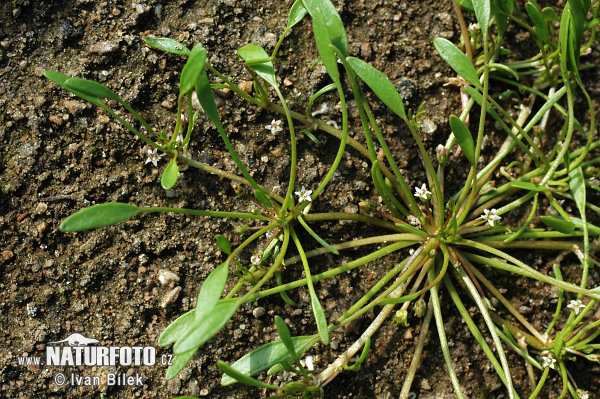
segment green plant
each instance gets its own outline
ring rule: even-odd
[[[580,76],[580,54],[588,49],[596,35],[598,5],[585,0],[569,0],[559,17],[552,8],[541,9],[531,0],[525,6],[526,15],[510,0],[476,0],[459,2],[474,13],[479,27],[461,30],[466,54],[445,38],[433,41],[439,54],[463,80],[464,108],[460,116],[450,116],[452,134],[432,158],[419,136],[421,110],[406,112],[400,94],[385,75],[362,60],[351,56],[342,20],[330,0],[297,0],[291,8],[287,26],[271,55],[252,43],[237,51],[254,81],[254,95],[247,94],[206,61],[206,51],[199,44],[191,50],[169,38],[145,38],[147,45],[188,58],[181,74],[176,127],[170,136],[157,132],[111,90],[98,83],[47,71],[45,77],[82,98],[100,106],[152,148],[148,161],[157,162],[159,151],[171,158],[160,179],[164,188],[173,187],[179,176],[179,165],[185,164],[248,186],[254,191],[251,203],[260,207],[257,211],[235,212],[164,208],[145,208],[123,203],[99,204],[74,213],[60,225],[63,231],[78,231],[114,224],[142,213],[171,212],[205,216],[256,220],[263,224],[234,249],[222,234],[215,239],[227,259],[210,274],[200,289],[196,308],[179,317],[160,335],[159,346],[173,345],[175,359],[166,376],[172,379],[182,370],[196,351],[226,324],[241,304],[277,294],[287,303],[296,306],[285,292],[305,287],[309,293],[317,331],[314,335],[292,337],[282,318],[274,318],[280,339],[255,349],[231,365],[219,361],[224,386],[238,382],[275,391],[273,397],[321,395],[323,386],[343,370],[354,370],[365,360],[373,335],[388,318],[405,323],[410,305],[423,320],[413,359],[405,377],[400,398],[408,396],[433,319],[453,388],[459,399],[464,397],[447,343],[440,291],[446,292],[505,386],[510,399],[521,396],[527,387],[515,387],[504,347],[513,350],[526,361],[532,399],[541,393],[551,369],[557,370],[563,383],[561,396],[581,397],[564,361],[579,356],[598,362],[600,322],[589,317],[600,296],[600,288],[588,288],[589,269],[599,262],[592,256],[600,247],[589,238],[600,235],[600,228],[589,222],[587,214],[600,214],[600,208],[587,201],[587,187],[597,190],[598,159],[588,155],[600,146],[595,137],[595,111]],[[211,89],[228,88],[248,102],[285,116],[289,131],[290,171],[285,196],[281,197],[256,182],[238,156],[221,123]],[[288,31],[308,14],[311,18],[317,50],[332,82],[310,97],[305,115],[289,110],[277,83],[273,62]],[[342,212],[310,213],[310,206],[328,186],[349,144],[368,159],[374,188],[384,203],[377,216]],[[328,321],[313,284],[359,267],[365,267],[395,252],[405,256],[335,321]],[[559,289],[556,313],[543,333],[517,310],[488,276],[490,269],[526,277]],[[365,85],[403,122],[417,145],[428,181],[411,188],[392,154],[365,95]],[[315,190],[297,187],[296,125],[308,126],[305,135],[316,141],[310,130],[322,130],[340,139],[338,150],[331,166]],[[216,127],[243,178],[196,161],[185,154],[198,114],[191,105],[194,90],[207,117]],[[302,363],[301,357],[318,342],[328,345],[329,335],[380,306],[378,315],[350,348],[318,373]],[[580,283],[565,282],[557,263],[553,277],[542,273],[510,253],[523,248],[573,252],[580,263]],[[348,220],[377,226],[389,233],[330,245],[309,225],[330,220]],[[540,53],[529,59],[515,61],[502,44],[510,22],[530,31]],[[324,253],[374,245],[382,246],[350,262],[313,276],[308,260]],[[312,116],[312,106],[319,95],[337,90],[342,116],[341,131]],[[451,155],[457,144],[470,167],[462,188],[450,193],[445,185],[445,168],[460,161]],[[496,120],[508,137],[487,164],[481,161],[488,120]],[[346,82],[355,100],[366,147],[349,137]],[[524,96],[516,119],[501,104],[512,92],[494,93],[495,87],[513,87]],[[285,371],[298,377],[279,386],[265,383],[253,377],[266,369],[269,375]],[[583,94],[588,104],[589,132],[575,116],[575,91]],[[102,99],[122,105],[144,128],[145,134],[118,116]],[[301,262],[305,278],[282,284],[281,272]],[[466,121],[476,104],[480,110],[475,139]],[[564,120],[563,126],[555,130],[546,123],[552,109]],[[297,231],[303,230],[319,244],[318,249],[304,250],[313,243],[301,241]],[[483,324],[478,325],[467,309],[466,300],[472,301]],[[230,273],[239,278],[231,290],[224,292]],[[274,134],[283,130],[278,120],[267,126]],[[575,205],[576,215],[561,205],[563,200]],[[552,214],[539,206],[544,198],[551,205]],[[504,179],[495,187],[492,178],[497,171]],[[254,245],[249,263],[242,251]],[[354,366],[347,363],[362,349],[362,353]],[[519,223],[501,223],[503,218],[513,220],[524,215]],[[492,300],[502,305],[503,311],[493,309]],[[210,83],[208,71],[221,82]],[[270,92],[275,93],[279,103],[270,100]],[[461,8],[456,8],[459,21],[463,21]],[[185,127],[184,109],[191,118]],[[484,336],[491,338],[493,351]]]

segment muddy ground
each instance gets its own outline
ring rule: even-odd
[[[208,49],[210,63],[237,83],[250,81],[235,53],[242,44],[253,42],[272,50],[284,26],[291,1],[212,0],[204,1],[103,1],[81,0],[45,1],[16,0],[0,3],[0,398],[169,398],[181,395],[216,398],[263,398],[264,392],[239,386],[221,388],[215,360],[233,361],[250,350],[277,337],[272,316],[285,315],[294,335],[315,332],[308,295],[303,289],[290,294],[300,305],[293,309],[277,297],[243,307],[225,329],[201,349],[177,379],[165,381],[165,367],[75,368],[20,366],[17,357],[43,355],[46,344],[76,333],[99,340],[102,345],[156,346],[158,336],[170,322],[193,306],[201,282],[223,258],[213,237],[225,233],[234,244],[241,240],[232,230],[240,223],[225,220],[169,215],[144,216],[117,226],[86,233],[66,234],[57,230],[61,221],[72,212],[95,203],[118,201],[147,206],[167,206],[217,210],[249,210],[251,203],[237,196],[234,184],[197,170],[187,170],[173,190],[164,191],[159,184],[163,164],[144,164],[147,148],[107,115],[48,82],[42,75],[48,69],[96,80],[114,89],[157,128],[170,132],[175,125],[175,101],[183,59],[147,48],[141,38],[148,35],[172,37],[191,47],[200,42]],[[350,52],[375,65],[396,83],[410,109],[424,101],[423,134],[431,150],[449,134],[447,119],[460,108],[457,86],[447,84],[455,74],[441,62],[431,43],[436,36],[458,41],[458,27],[448,1],[336,1],[349,36]],[[374,349],[357,373],[344,373],[324,388],[326,398],[397,398],[419,329],[419,320],[411,318],[409,329],[387,323],[375,337]],[[277,191],[285,190],[289,160],[286,135],[273,136],[263,127],[277,116],[244,103],[232,95],[222,95],[221,118],[235,146],[260,183]],[[323,67],[309,68],[316,56],[308,20],[298,25],[285,41],[275,67],[285,93],[301,104],[329,80]],[[462,322],[447,305],[446,328],[460,381],[471,398],[503,398],[503,387]],[[349,151],[325,195],[313,205],[313,211],[341,210],[358,213],[360,201],[373,198],[367,165],[357,152]],[[316,287],[330,320],[338,316],[399,258],[391,258]],[[315,186],[326,172],[338,146],[338,140],[317,131],[321,145],[315,145],[304,135],[299,136],[299,185]],[[454,396],[433,334],[415,381],[412,398],[450,398]],[[502,276],[524,314],[540,324],[556,301],[556,292],[542,285]],[[416,150],[399,123],[374,105],[393,149],[413,186],[426,180]],[[194,135],[190,152],[195,158],[231,172],[237,171],[215,129],[203,119]],[[58,386],[55,381],[58,372],[88,376],[117,372],[143,376],[143,386],[115,388],[102,383],[96,387]],[[331,346],[313,351],[319,368],[350,344],[369,323],[366,319],[344,334],[333,334]],[[319,232],[332,243],[372,235],[376,232],[348,223],[320,225]],[[579,362],[571,369],[582,386],[600,395],[599,365]],[[318,272],[360,254],[348,252],[340,257],[326,256],[314,265]],[[518,386],[528,391],[523,363],[511,357]],[[547,272],[557,253],[541,258],[529,257],[529,262]],[[322,119],[340,122],[333,95],[324,97],[330,110]],[[458,161],[447,177],[458,186],[466,166]],[[542,397],[554,398],[560,386],[555,377]],[[177,277],[163,285],[158,277],[168,271]],[[286,278],[290,280],[302,272],[291,270]],[[490,147],[502,139],[491,134]],[[158,350],[158,356],[170,354],[170,348]],[[590,278],[599,281],[595,270]],[[598,98],[597,85],[591,91]]]

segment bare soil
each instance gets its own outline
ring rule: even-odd
[[[251,80],[235,53],[244,43],[255,43],[272,50],[285,25],[291,1],[253,0],[161,1],[21,0],[0,3],[0,398],[169,398],[181,395],[216,398],[261,398],[265,392],[238,385],[222,388],[216,360],[234,361],[248,351],[277,338],[272,316],[285,315],[294,335],[315,332],[308,294],[302,290],[289,293],[300,306],[292,309],[277,296],[243,307],[223,331],[205,345],[176,379],[165,381],[166,367],[70,368],[18,365],[18,356],[43,356],[46,344],[77,332],[100,341],[102,345],[156,346],[158,336],[170,322],[194,306],[201,282],[223,258],[214,237],[225,233],[235,245],[241,238],[232,232],[239,222],[165,214],[145,216],[113,227],[77,234],[60,233],[59,222],[76,210],[95,203],[117,201],[146,206],[167,206],[217,210],[249,210],[252,204],[236,195],[235,184],[189,168],[173,190],[164,191],[159,184],[163,165],[144,164],[147,148],[107,115],[47,81],[42,73],[49,69],[102,82],[114,90],[160,130],[171,131],[175,125],[177,90],[183,59],[148,48],[141,39],[147,35],[172,37],[191,47],[200,42],[208,51],[210,63],[237,83]],[[430,150],[449,135],[448,117],[460,110],[458,87],[451,84],[454,74],[438,57],[431,43],[436,36],[459,41],[459,30],[448,1],[359,0],[336,2],[348,33],[351,53],[373,64],[394,81],[411,110],[424,101],[423,135]],[[372,352],[358,372],[345,372],[324,388],[326,398],[397,398],[421,323],[411,316],[410,328],[386,324],[376,336]],[[263,127],[277,116],[222,93],[221,118],[239,153],[261,184],[281,192],[286,187],[289,158],[286,135],[273,136]],[[309,21],[304,21],[286,38],[275,66],[285,92],[302,104],[329,80],[323,67],[309,68],[317,56]],[[504,398],[502,384],[453,308],[446,306],[446,329],[460,380],[470,398]],[[325,195],[312,206],[314,211],[342,210],[356,213],[362,200],[373,199],[368,167],[361,155],[350,149]],[[330,320],[339,315],[399,258],[393,257],[316,287]],[[454,398],[435,335],[431,334],[413,390],[413,398]],[[319,131],[320,146],[299,135],[299,185],[314,186],[327,171],[339,142]],[[546,319],[556,300],[556,290],[517,278],[500,276],[522,311],[536,323]],[[400,122],[373,105],[392,147],[412,186],[426,180],[416,149]],[[199,160],[231,172],[237,172],[216,130],[204,119],[194,133],[190,154]],[[88,376],[117,372],[143,375],[143,386],[107,387],[104,379],[99,387],[58,386],[54,379],[58,372]],[[344,333],[333,334],[331,347],[315,350],[316,367],[323,367],[355,340],[368,318]],[[376,232],[348,223],[319,225],[319,232],[331,242],[366,237]],[[600,395],[600,369],[597,364],[577,362],[572,371],[583,387]],[[349,251],[339,257],[323,256],[314,266],[318,272],[360,254]],[[520,392],[529,392],[523,362],[511,357]],[[542,270],[549,271],[555,255],[536,259],[537,254],[520,254]],[[457,161],[447,177],[458,186],[467,165]],[[323,97],[331,110],[321,118],[340,123],[334,97]],[[557,398],[557,375],[541,397]],[[179,278],[163,285],[158,278],[167,269]],[[489,149],[502,140],[491,133]],[[289,269],[286,281],[302,272]],[[170,348],[160,348],[157,355],[170,354]],[[596,269],[590,278],[600,281]]]

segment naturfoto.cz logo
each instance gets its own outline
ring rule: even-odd
[[[89,346],[89,344],[94,344],[99,342],[98,340],[87,338],[80,334],[75,333],[62,340],[48,343],[46,347],[46,366],[154,366],[156,363],[156,349],[151,346]],[[60,344],[65,342],[69,346],[55,346],[50,344]],[[161,359],[163,364],[165,359]]]

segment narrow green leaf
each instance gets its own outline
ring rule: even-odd
[[[105,203],[92,206],[81,210],[66,218],[60,225],[60,230],[64,232],[75,232],[113,225],[128,219],[139,213],[143,212],[143,209],[137,207],[126,203]]]
[[[546,8],[542,9],[542,14],[546,20],[553,22],[558,22],[561,20],[560,19],[553,8],[549,7],[544,7]]]
[[[550,43],[550,38],[547,25],[545,20],[541,12],[534,2],[529,1],[525,7],[527,13],[534,24],[534,31],[538,39],[542,43]]]
[[[258,185],[250,175],[238,155],[226,134],[219,117],[218,111],[206,72],[206,70],[202,70],[195,87],[198,99],[206,115],[214,124],[234,161],[244,176],[255,190],[260,189]]]
[[[329,345],[329,335],[326,317],[321,304],[313,288],[312,290],[309,284],[309,292],[311,300],[311,304],[316,321],[317,327],[319,334],[320,338],[324,345]]]
[[[286,348],[293,362],[298,362],[299,358],[295,350],[293,339],[285,322],[278,314],[275,318],[275,323],[282,342]]]
[[[468,128],[461,119],[453,115],[452,114],[449,121],[451,129],[455,136],[459,145],[468,161],[473,165],[477,164],[476,163],[475,156],[475,151],[473,138]]]
[[[187,61],[182,70],[180,80],[180,94],[186,94],[192,91],[195,85],[204,69],[207,51],[199,44],[194,47],[189,56]]]
[[[546,187],[538,185],[534,183],[522,181],[512,181],[514,182],[510,182],[510,186],[517,188],[523,189],[528,191],[539,192],[546,192],[550,191],[550,189]]]
[[[72,88],[66,84],[67,80],[71,79],[70,77],[61,73],[54,71],[48,70],[44,72],[44,76],[48,79],[62,88],[76,95],[85,100],[98,106],[103,106],[104,104],[99,98],[85,93],[79,90]]]
[[[396,223],[395,226],[409,233],[416,234],[425,237],[427,237],[427,233],[409,224],[405,223]]]
[[[373,91],[390,109],[404,120],[407,120],[406,116],[404,106],[401,98],[396,88],[390,80],[381,72],[369,64],[355,57],[348,57],[347,60],[353,70]]]
[[[308,12],[304,6],[302,0],[296,0],[290,9],[288,17],[287,26],[288,30],[300,22],[305,16]]]
[[[255,189],[254,193],[257,200],[267,207],[268,208],[272,207],[272,202],[263,190],[259,188],[260,189]]]
[[[584,176],[581,166],[569,171],[569,184],[572,195],[575,202],[579,211],[580,215],[585,216],[586,192]]]
[[[238,299],[232,299],[228,300],[220,300],[217,304],[211,311],[203,314],[203,317],[196,319],[185,335],[175,343],[173,350],[175,354],[187,352],[201,346],[221,330],[224,325],[230,320],[238,307]]]
[[[476,87],[482,89],[477,72],[475,68],[467,56],[461,51],[451,42],[447,39],[437,37],[439,38],[434,39],[434,46],[444,61],[446,61],[453,70],[464,79]]]
[[[205,280],[200,290],[197,301],[196,310],[196,320],[200,319],[205,314],[213,310],[217,304],[224,290],[228,274],[228,264],[226,262],[214,269]]]
[[[261,382],[247,375],[240,372],[228,364],[219,360],[217,361],[217,365],[222,372],[227,376],[238,382],[251,386],[268,389],[279,390],[281,387]]]
[[[489,27],[490,16],[491,10],[490,0],[471,0],[472,2],[474,11],[478,22],[482,31],[486,33]]]
[[[330,0],[303,0],[304,5],[314,20],[317,13],[325,23],[325,27],[331,43],[339,49],[346,58],[349,54],[348,47],[348,42],[343,23],[335,7]]]
[[[311,15],[316,46],[320,57],[330,77],[334,83],[339,86],[340,80],[339,70],[337,64],[337,57],[330,46],[334,44],[334,40],[330,35],[328,23],[335,23],[332,21],[324,17],[322,10],[320,7],[321,3],[326,3],[326,0],[303,0],[305,7]],[[347,53],[347,40],[346,42],[346,55]],[[343,31],[343,23],[341,28]],[[343,42],[343,39],[339,41]]]
[[[191,51],[181,43],[173,39],[164,37],[147,37],[149,36],[143,38],[144,42],[150,46],[157,49],[171,53],[188,56],[191,54]]]
[[[227,255],[231,254],[231,246],[227,238],[223,235],[217,235],[216,238],[217,243],[222,252],[226,254]]]
[[[238,50],[238,54],[245,62],[249,63],[251,69],[255,71],[258,75],[271,85],[275,87],[277,86],[274,69],[272,62],[268,61],[257,63],[252,63],[252,61],[268,60],[269,56],[263,48],[254,44],[246,44]]]
[[[302,129],[301,132],[305,134],[312,142],[318,145],[320,144],[320,142],[316,136],[310,131],[307,129]]]
[[[66,82],[65,81],[66,86],[75,90],[97,98],[105,98],[117,101],[122,102],[119,96],[116,95],[112,90],[101,84],[97,82],[90,80],[78,78],[68,78]]]
[[[176,377],[185,367],[197,352],[198,348],[179,354],[174,355],[172,359],[172,364],[168,368],[166,374],[166,380],[170,380]]]
[[[282,362],[291,360],[289,353],[281,339],[264,345],[247,354],[231,365],[234,369],[243,374],[250,376],[258,373]],[[313,336],[299,336],[297,337],[292,337],[295,351],[298,356],[301,356],[319,340]],[[237,381],[229,376],[224,375],[221,380],[221,384],[225,386],[230,385]]]
[[[473,5],[471,0],[456,0],[457,3],[462,7],[467,10],[471,12],[474,12]]]
[[[310,227],[304,220],[302,217],[299,217],[298,220],[307,232],[317,241],[324,247],[331,252],[339,256],[339,252],[323,239],[315,232]]]
[[[541,216],[540,219],[545,225],[561,233],[566,234],[571,234],[575,228],[574,224],[565,220],[561,217],[557,216]]]
[[[507,14],[512,15],[514,10],[514,0],[498,0],[494,2],[494,3],[498,5],[498,7],[507,13]]]
[[[177,341],[190,327],[195,321],[195,317],[196,313],[194,308],[180,316],[167,327],[162,333],[159,338],[158,343],[159,346],[167,346]]]
[[[161,184],[164,189],[169,189],[173,187],[177,181],[179,177],[179,172],[175,156],[173,157],[163,172],[161,179]]]

